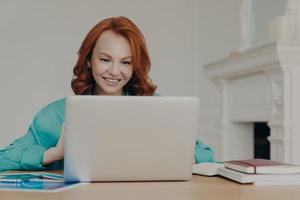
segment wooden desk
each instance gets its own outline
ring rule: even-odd
[[[97,200],[101,199],[108,200],[113,199],[148,200],[146,199],[163,200],[191,200],[212,200],[216,199],[221,200],[227,199],[234,200],[275,200],[279,199],[290,200],[300,200],[300,186],[265,186],[243,185],[218,177],[205,177],[194,175],[191,181],[183,182],[121,182],[99,183],[94,183],[85,185],[61,192],[57,193],[45,193],[23,192],[18,192],[0,191],[0,200],[71,200]]]

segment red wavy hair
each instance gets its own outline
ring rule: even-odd
[[[76,95],[83,95],[87,94],[92,93],[95,85],[96,84],[92,74],[91,70],[88,66],[88,64],[91,60],[93,50],[97,41],[100,36],[104,31],[109,30],[121,35],[127,39],[131,47],[132,55],[133,74],[129,82],[124,86],[123,90],[126,94],[140,96],[152,96],[157,87],[154,85],[148,75],[151,67],[151,62],[148,53],[144,37],[138,27],[131,21],[127,17],[118,17],[108,18],[100,22],[93,27],[89,32],[82,43],[80,48],[78,52],[78,59],[76,64],[73,70],[73,77],[71,82],[71,86],[73,90]]]

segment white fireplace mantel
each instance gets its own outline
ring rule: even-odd
[[[205,66],[206,74],[211,78],[215,80],[229,79],[235,77],[266,70],[276,67],[276,64],[280,63],[277,50],[277,43],[272,43],[256,48],[250,49],[245,52],[241,53],[235,53],[226,58],[213,62]]]
[[[267,122],[271,131],[269,139],[271,146],[271,159],[281,161],[300,164],[300,144],[300,103],[300,45],[296,43],[274,43],[250,49],[241,53],[236,53],[226,58],[211,63],[204,66],[205,73],[216,85],[220,94],[220,107],[221,118],[219,123],[221,128],[219,136],[222,143],[222,160],[253,158],[253,122]]]

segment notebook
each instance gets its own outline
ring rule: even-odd
[[[223,167],[222,167],[218,169],[218,175],[243,184],[252,183],[256,185],[300,185],[300,174],[249,174],[233,170]]]
[[[292,174],[251,174],[231,169],[224,167],[226,162],[222,163],[204,163],[194,164],[193,167],[193,174],[201,175],[206,176],[220,176],[236,182],[244,184],[267,185],[300,185],[300,173]]]
[[[276,161],[264,159],[249,159],[247,160],[237,160],[225,161],[224,164],[225,167],[231,169],[247,173],[268,174],[287,174],[300,173],[300,166],[296,165],[288,164]]]
[[[225,166],[223,165],[225,164],[221,163],[205,162],[204,163],[200,163],[196,164],[193,165],[193,174],[196,174],[206,176],[214,176],[218,175],[218,169]]]
[[[78,181],[143,181],[166,180],[189,180],[192,176],[192,165],[194,161],[194,154],[195,140],[198,129],[199,99],[192,97],[169,97],[105,96],[74,96],[66,98],[65,123],[64,180],[67,182]]]

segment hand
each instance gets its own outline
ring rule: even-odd
[[[52,147],[45,151],[43,157],[43,165],[47,165],[59,160],[62,160],[64,157],[64,123],[62,126],[61,133],[60,137],[56,146],[54,147]]]

